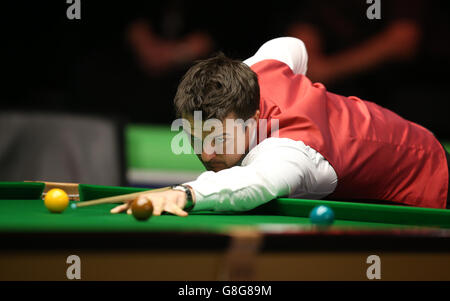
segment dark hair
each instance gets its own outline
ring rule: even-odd
[[[182,79],[178,87],[174,102],[177,115],[186,114],[193,115],[193,111],[202,111],[202,119],[216,118],[222,120],[230,113],[234,113],[236,117],[246,120],[252,116],[259,107],[259,100],[260,94],[257,76],[246,64],[241,61],[226,57],[223,53],[219,53],[213,57],[196,62],[187,72]]]

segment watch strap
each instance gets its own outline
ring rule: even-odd
[[[182,208],[186,211],[190,211],[194,206],[193,197],[191,191],[191,190],[187,185],[183,185],[182,184],[178,185],[175,185],[171,187],[171,189],[180,191],[184,191],[186,194],[186,203],[184,208]]]

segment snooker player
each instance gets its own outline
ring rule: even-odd
[[[148,193],[140,197],[152,200],[155,215],[160,215],[163,211],[186,217],[188,210],[243,211],[252,209],[278,197],[342,200],[376,200],[411,206],[434,208],[449,208],[448,196],[449,176],[449,155],[430,131],[376,104],[353,96],[347,97],[329,93],[321,83],[312,83],[306,75],[307,67],[307,52],[302,41],[296,38],[284,37],[271,40],[262,45],[256,54],[243,62],[228,58],[222,54],[198,62],[188,70],[178,87],[174,102],[178,115],[189,122],[192,128],[185,131],[195,140],[204,141],[207,130],[199,134],[194,129],[195,111],[200,111],[203,118],[209,119],[214,118],[223,122],[237,119],[268,122],[267,138],[259,139],[258,129],[246,123],[242,130],[244,135],[235,135],[234,130],[223,125],[221,136],[215,138],[218,144],[231,144],[234,151],[222,153],[202,148],[198,156],[208,171],[204,172],[195,180],[162,192]],[[126,203],[111,209],[112,214],[130,210],[130,204]],[[237,142],[242,142],[245,148],[243,153],[236,151]]]

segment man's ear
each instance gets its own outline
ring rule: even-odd
[[[260,114],[260,110],[256,110],[255,114],[251,117],[254,118],[257,123],[259,120]]]
[[[255,123],[254,121],[254,125],[257,125],[259,121],[260,113],[260,111],[258,110],[256,110],[255,114],[248,119],[254,119]],[[248,131],[249,129],[249,124],[246,124],[245,130]]]

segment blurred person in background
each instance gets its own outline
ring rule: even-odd
[[[177,0],[173,0],[155,4],[159,13],[150,15],[151,19],[147,18],[140,18],[132,21],[126,31],[126,38],[137,58],[138,63],[152,76],[163,74],[195,60],[206,56],[213,50],[213,41],[209,34],[196,28],[191,31],[186,31],[186,28],[190,28],[192,24],[185,24],[189,21],[186,15],[189,11],[187,3]]]
[[[364,98],[368,98],[401,114],[406,118],[427,126],[440,137],[450,137],[450,125],[448,116],[450,100],[445,90],[450,50],[448,39],[450,33],[447,15],[450,6],[444,1],[409,1],[399,0],[381,1],[381,19],[368,20],[366,12],[370,5],[360,0],[336,1],[329,0],[313,1],[304,0],[295,7],[287,5],[292,21],[287,22],[285,33],[303,40],[308,50],[309,57],[308,74],[312,80],[324,83],[331,89],[344,95],[357,94]]]

